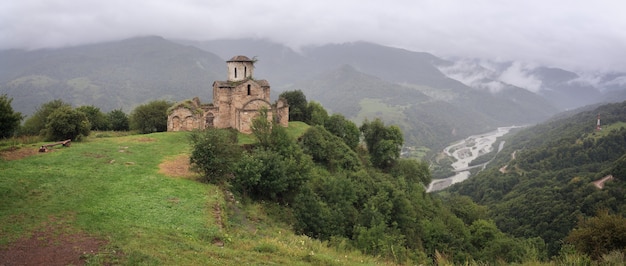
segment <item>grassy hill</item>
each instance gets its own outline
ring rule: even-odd
[[[19,244],[27,242],[31,245],[24,254],[32,259],[42,258],[41,264],[49,264],[63,254],[74,256],[74,260],[57,262],[63,264],[80,262],[79,258],[90,264],[173,265],[235,265],[264,263],[290,265],[306,265],[385,264],[385,262],[350,251],[339,251],[329,248],[322,242],[303,236],[294,235],[290,230],[289,221],[281,220],[281,207],[268,203],[252,203],[242,204],[212,185],[200,183],[184,169],[176,169],[188,161],[188,132],[170,133],[109,137],[105,134],[94,134],[84,141],[65,148],[59,147],[48,153],[29,152],[36,150],[40,143],[28,145],[17,150],[31,155],[13,160],[0,159],[0,261],[10,262],[10,251],[20,255]],[[295,126],[291,133],[296,136],[303,126]]]

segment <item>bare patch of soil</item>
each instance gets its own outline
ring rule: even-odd
[[[9,150],[1,152],[0,153],[0,157],[5,160],[9,161],[10,160],[17,160],[21,159],[38,154],[38,148],[16,148],[18,149]]]
[[[167,176],[172,177],[192,178],[197,177],[197,174],[190,170],[189,155],[183,154],[170,158],[169,158],[162,162],[159,166],[159,172]]]
[[[154,138],[143,137],[135,139],[135,141],[140,142],[154,142],[157,140]]]
[[[40,229],[28,236],[11,243],[5,247],[0,247],[0,265],[84,265],[88,257],[97,254],[102,246],[107,245],[107,242],[71,228],[66,222],[57,218],[51,217],[48,221],[43,224]]]
[[[599,180],[592,182],[598,189],[603,189],[604,185],[607,181],[613,180],[615,178],[611,175],[608,175],[603,178]]]

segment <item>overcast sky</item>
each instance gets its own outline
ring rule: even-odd
[[[518,60],[574,70],[611,70],[626,71],[626,0],[580,0],[427,0],[310,0],[304,1],[284,0],[71,0],[1,0],[0,5],[0,49],[15,48],[33,49],[74,45],[149,35],[158,35],[164,37],[203,40],[227,38],[261,38],[287,44],[295,49],[301,45],[366,41],[417,51],[429,52],[441,57],[456,56],[482,58],[494,60]]]

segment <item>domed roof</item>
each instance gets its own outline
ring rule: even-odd
[[[226,62],[253,62],[253,60],[252,60],[246,56],[240,55],[238,55],[233,57],[229,60]]]

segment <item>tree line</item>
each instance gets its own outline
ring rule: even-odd
[[[97,106],[89,105],[74,107],[60,99],[54,100],[41,104],[31,116],[27,117],[18,112],[14,111],[11,105],[12,99],[5,95],[0,95],[0,138],[8,138],[14,136],[42,136],[45,140],[54,141],[67,139],[78,140],[89,135],[91,131],[127,131],[132,130],[141,133],[163,132],[167,130],[167,110],[173,104],[163,100],[155,100],[138,106],[128,115],[119,108],[106,113],[102,112]]]

